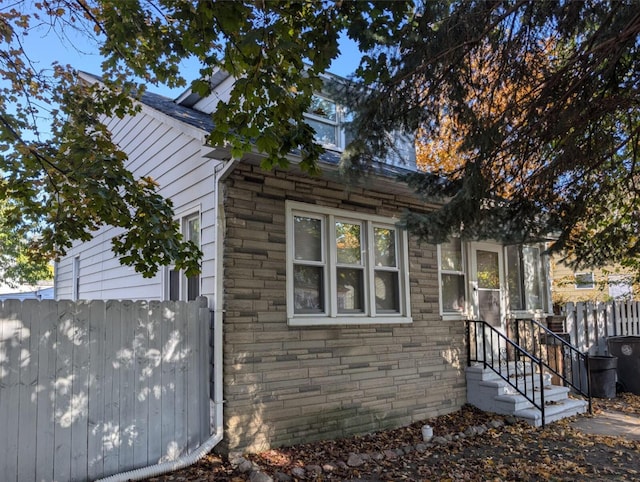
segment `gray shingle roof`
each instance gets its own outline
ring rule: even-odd
[[[145,105],[158,111],[172,118],[202,130],[208,133],[213,130],[214,124],[210,114],[205,113],[184,105],[179,104],[174,100],[165,96],[147,91],[145,91],[139,100]],[[393,178],[400,174],[405,174],[415,171],[411,168],[380,162],[373,166],[373,170],[376,174],[388,177]],[[330,165],[337,166],[340,161],[340,154],[334,151],[328,150],[320,156],[320,162]],[[83,72],[84,76],[93,78],[96,82],[101,82],[101,77],[89,73]]]

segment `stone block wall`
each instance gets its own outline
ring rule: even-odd
[[[436,247],[410,239],[409,252],[412,324],[386,324],[320,327],[290,327],[286,317],[286,258],[285,201],[290,200],[385,216],[398,216],[407,207],[420,207],[413,197],[373,191],[357,187],[347,188],[339,182],[281,172],[264,172],[259,167],[241,163],[227,180],[225,199],[226,235],[224,252],[225,340],[224,349],[225,383],[225,442],[222,449],[252,451],[316,440],[337,438],[400,426],[457,410],[466,400],[464,365],[466,358],[463,321],[443,321],[439,315]]]

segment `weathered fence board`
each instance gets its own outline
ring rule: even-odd
[[[209,435],[209,343],[210,313],[205,303],[108,301],[77,302],[45,300],[6,300],[0,303],[0,456],[0,480],[7,482],[50,481],[85,481],[175,458],[199,446]]]
[[[563,307],[563,313],[566,317],[565,328],[570,335],[572,344],[582,351],[594,355],[603,355],[608,354],[606,338],[614,336],[640,335],[640,301],[623,301],[619,302],[598,303],[590,302],[568,303]]]

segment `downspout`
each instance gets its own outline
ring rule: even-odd
[[[117,474],[99,480],[96,482],[124,482],[136,480],[141,480],[182,469],[194,464],[207,455],[216,445],[222,441],[224,433],[223,402],[223,319],[223,282],[224,268],[223,264],[224,234],[225,228],[224,223],[223,198],[221,190],[222,182],[234,167],[236,160],[233,158],[215,167],[214,172],[215,206],[216,212],[216,256],[215,260],[216,290],[214,304],[214,318],[213,351],[214,373],[213,402],[215,417],[213,425],[217,430],[201,445],[193,451],[177,459]]]

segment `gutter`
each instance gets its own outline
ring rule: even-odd
[[[123,482],[146,479],[185,468],[194,464],[207,455],[216,445],[222,441],[224,434],[223,401],[223,318],[224,314],[223,303],[223,267],[224,236],[225,230],[222,189],[222,182],[229,174],[235,165],[236,159],[232,158],[214,168],[214,178],[216,221],[216,256],[215,260],[216,290],[214,302],[213,363],[214,375],[213,398],[214,415],[213,426],[217,429],[203,444],[193,451],[177,459],[117,474],[99,480],[96,482]]]

